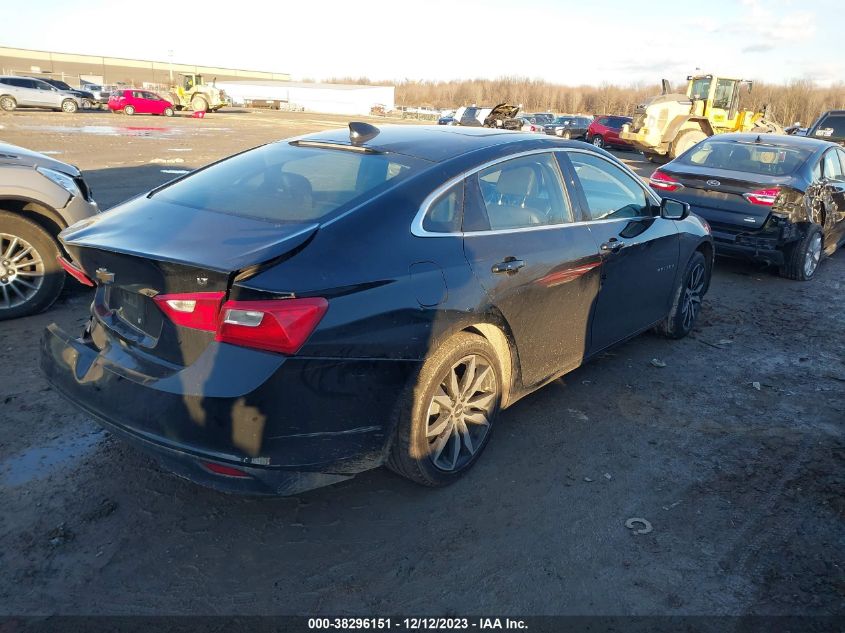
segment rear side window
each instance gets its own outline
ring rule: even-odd
[[[813,133],[813,137],[824,138],[845,138],[845,115],[829,115],[820,121]]]
[[[809,158],[811,152],[807,149],[752,143],[742,143],[714,140],[704,140],[691,151],[678,160],[683,163],[713,168],[780,176],[791,174]]]
[[[608,161],[593,155],[581,152],[572,152],[568,154],[588,204],[591,220],[620,219],[652,216],[651,206],[644,189],[635,179],[618,167]]]
[[[455,233],[461,231],[464,190],[464,183],[462,180],[442,194],[429,208],[423,220],[422,226],[425,231],[436,233]]]
[[[561,184],[556,161],[550,154],[536,154],[499,163],[478,173],[477,178],[487,222],[491,230],[501,230],[527,228],[571,222],[572,217],[569,203]]]
[[[826,152],[823,159],[823,177],[827,179],[836,180],[843,180],[843,170],[838,151],[834,149]]]
[[[364,201],[423,168],[427,163],[419,159],[398,155],[360,153],[347,150],[298,146],[284,142],[276,142],[241,154],[218,163],[176,182],[155,193],[154,197],[179,205],[276,222],[322,221],[342,209]]]

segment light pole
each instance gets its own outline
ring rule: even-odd
[[[172,60],[173,56],[173,50],[169,48],[168,52],[169,64],[169,73],[170,83],[172,86],[173,82],[173,64]]]

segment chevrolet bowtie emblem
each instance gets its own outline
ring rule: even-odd
[[[104,284],[109,284],[113,283],[114,279],[114,273],[110,272],[105,268],[98,268],[95,273],[95,276],[97,280]]]

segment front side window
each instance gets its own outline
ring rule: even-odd
[[[717,82],[713,102],[713,108],[729,109],[733,97],[736,80],[720,79]]]
[[[535,227],[572,222],[570,205],[563,189],[556,162],[552,154],[544,153],[517,158],[500,163],[479,172],[475,178],[480,193],[482,210],[490,230],[503,230]],[[472,222],[471,229],[479,228],[477,222]],[[464,230],[469,230],[465,222]]]
[[[285,142],[277,142],[234,156],[165,187],[152,195],[157,199],[189,207],[277,222],[324,221],[332,215],[366,200],[423,168],[428,163],[415,158],[399,155],[359,153],[346,150],[299,146]]]
[[[569,157],[580,183],[587,202],[591,219],[596,220],[634,218],[652,215],[652,208],[644,188],[630,175],[608,161],[593,155],[581,152],[570,152]]]

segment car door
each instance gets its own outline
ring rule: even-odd
[[[588,345],[590,313],[599,287],[598,269],[600,262],[597,248],[586,225],[575,222],[575,210],[553,152],[535,152],[496,163],[469,177],[466,182],[463,223],[464,251],[474,274],[486,291],[489,301],[507,321],[515,340],[524,386],[536,385],[551,376],[576,367],[581,363]]]
[[[56,108],[61,107],[61,103],[65,96],[57,89],[48,83],[41,81],[34,81],[38,96],[39,102],[43,107]]]
[[[146,110],[148,113],[157,115],[162,113],[164,109],[164,101],[155,94],[151,92],[143,92],[143,94]]]
[[[845,151],[838,148],[832,148],[825,153],[821,162],[822,166],[822,181],[824,189],[825,207],[826,214],[824,232],[825,247],[829,254],[834,247],[845,239]]]
[[[675,222],[659,217],[659,201],[634,174],[594,152],[578,150],[566,150],[580,186],[581,201],[589,215],[589,226],[602,258],[601,285],[592,322],[590,353],[594,353],[641,331],[665,317],[669,313],[672,292],[678,272],[679,234]]]
[[[37,82],[31,79],[23,78],[16,78],[12,80],[17,87],[20,95],[17,100],[19,105],[34,106],[42,107],[46,106],[43,92],[37,89]]]

